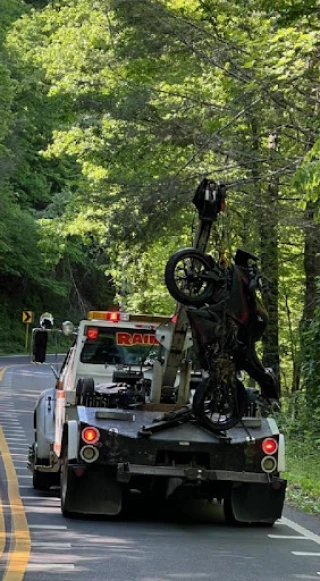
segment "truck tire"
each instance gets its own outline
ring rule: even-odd
[[[74,477],[72,473],[69,468],[68,454],[68,450],[67,445],[65,445],[62,457],[62,461],[60,475],[60,491],[61,511],[64,517],[71,517],[74,515],[74,511],[71,509],[72,503],[72,497],[74,493],[74,489],[73,485],[74,481]]]
[[[79,379],[76,386],[76,404],[79,405],[85,405],[86,401],[86,397],[87,398],[93,397],[94,393],[94,382],[93,378],[89,377],[84,377],[86,378],[79,378]]]
[[[82,394],[84,399],[87,397],[92,397],[94,394],[94,382],[93,378],[89,377],[85,377],[83,380]]]
[[[241,524],[235,517],[233,510],[231,498],[230,494],[229,494],[225,497],[224,501],[223,506],[225,521],[227,525],[232,526],[236,526]]]
[[[81,378],[79,378],[76,387],[76,405],[81,405],[82,401],[83,385],[83,379]]]
[[[56,480],[51,473],[43,472],[41,472],[37,470],[33,470],[33,488],[37,490],[45,491],[49,490],[51,486],[52,486],[56,483],[55,480]]]

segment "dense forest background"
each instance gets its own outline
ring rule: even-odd
[[[319,199],[320,167],[319,111],[320,99],[320,16],[318,0],[50,0],[0,0],[0,284],[0,351],[24,350],[24,327],[21,321],[22,310],[51,311],[57,323],[71,317],[76,323],[90,308],[103,309],[113,303],[124,302],[129,310],[170,314],[175,307],[163,283],[164,264],[173,251],[192,242],[195,216],[191,202],[195,188],[205,175],[228,185],[228,210],[214,229],[211,249],[214,254],[225,248],[230,258],[239,245],[259,255],[265,282],[264,297],[271,319],[261,350],[265,364],[273,367],[281,377],[282,393],[287,402],[288,416],[308,427],[312,436],[320,439],[320,311],[319,294],[320,256]]]

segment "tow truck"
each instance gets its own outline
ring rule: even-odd
[[[36,489],[47,489],[60,484],[61,509],[64,516],[79,514],[117,515],[121,511],[124,497],[131,490],[137,490],[156,501],[169,498],[186,489],[195,497],[223,503],[227,523],[257,523],[272,525],[281,516],[285,497],[286,482],[280,475],[285,469],[285,443],[274,418],[263,416],[256,399],[253,405],[249,397],[247,410],[239,423],[227,431],[213,432],[205,429],[193,415],[190,403],[204,372],[195,367],[192,355],[192,338],[184,306],[178,303],[174,317],[132,314],[116,311],[94,311],[74,329],[70,321],[61,326],[66,335],[73,335],[74,341],[57,376],[56,385],[41,394],[34,411],[34,441],[29,449],[28,466],[33,474],[33,484]],[[204,251],[207,246],[211,228],[217,214],[217,199],[224,197],[223,187],[209,182],[203,198],[194,201],[199,213],[199,224],[193,246]],[[46,335],[54,330],[51,320],[33,331],[33,361],[44,363]]]

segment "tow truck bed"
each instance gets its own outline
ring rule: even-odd
[[[260,419],[244,418],[242,423],[225,433],[215,434],[204,429],[194,421],[187,421],[174,426],[162,426],[162,430],[154,433],[144,432],[143,427],[155,425],[160,416],[158,412],[135,410],[126,410],[91,408],[78,406],[78,419],[83,427],[87,425],[99,428],[101,445],[100,454],[101,462],[117,464],[118,480],[124,481],[134,474],[167,476],[201,480],[221,480],[243,482],[269,482],[269,475],[261,470],[261,462],[263,455],[261,444],[262,440],[279,434],[276,424],[273,420],[265,418]],[[111,456],[108,452],[110,448],[110,437],[113,443],[113,452]],[[124,473],[128,474],[126,479]]]
[[[181,487],[190,489],[201,498],[224,498],[226,508],[229,502],[236,520],[272,523],[281,516],[286,484],[277,474],[269,474],[262,470],[261,463],[264,456],[262,442],[268,437],[280,438],[276,423],[271,418],[246,418],[236,427],[225,433],[213,433],[204,429],[192,419],[174,426],[164,426],[163,415],[158,411],[130,410],[76,406],[77,419],[82,429],[88,426],[97,427],[100,433],[99,459],[77,484],[77,494],[81,501],[80,507],[72,504],[74,511],[92,512],[91,504],[97,500],[89,499],[86,493],[89,478],[98,478],[95,488],[95,499],[99,491],[108,500],[107,509],[118,512],[120,508],[120,490],[128,488],[152,490],[153,483],[163,484],[170,495]],[[158,424],[162,427],[154,433],[143,429]],[[76,463],[69,468],[76,473],[82,466]],[[108,485],[105,477],[109,474]],[[158,492],[153,497],[158,500]],[[100,501],[101,508],[105,500]]]
[[[208,444],[218,444],[227,441],[232,444],[242,443],[252,438],[257,439],[266,438],[279,433],[278,429],[273,419],[267,418],[243,418],[242,422],[235,427],[228,430],[228,432],[216,433],[210,432],[203,428],[197,423],[189,421],[173,427],[168,426],[159,433],[152,434],[152,439],[158,440],[158,439],[178,442],[182,440],[189,440],[193,442]],[[143,427],[151,425],[161,418],[161,412],[144,411],[140,409],[122,410],[111,408],[90,408],[82,406],[77,406],[78,420],[82,423],[95,426],[100,430],[117,429],[120,436],[128,438],[137,438]]]

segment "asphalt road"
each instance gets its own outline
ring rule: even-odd
[[[160,513],[156,506],[146,508],[135,501],[126,513],[116,518],[98,518],[64,519],[60,512],[59,489],[44,493],[33,490],[31,475],[26,467],[28,445],[33,441],[33,409],[41,390],[54,384],[54,375],[48,365],[33,365],[24,357],[0,358],[0,491],[1,495],[0,518],[0,580],[5,581],[65,581],[69,579],[79,581],[255,581],[320,580],[320,519],[300,514],[287,508],[284,517],[272,529],[257,527],[232,528],[225,525],[220,507],[197,503],[186,507],[177,505],[170,514]]]

